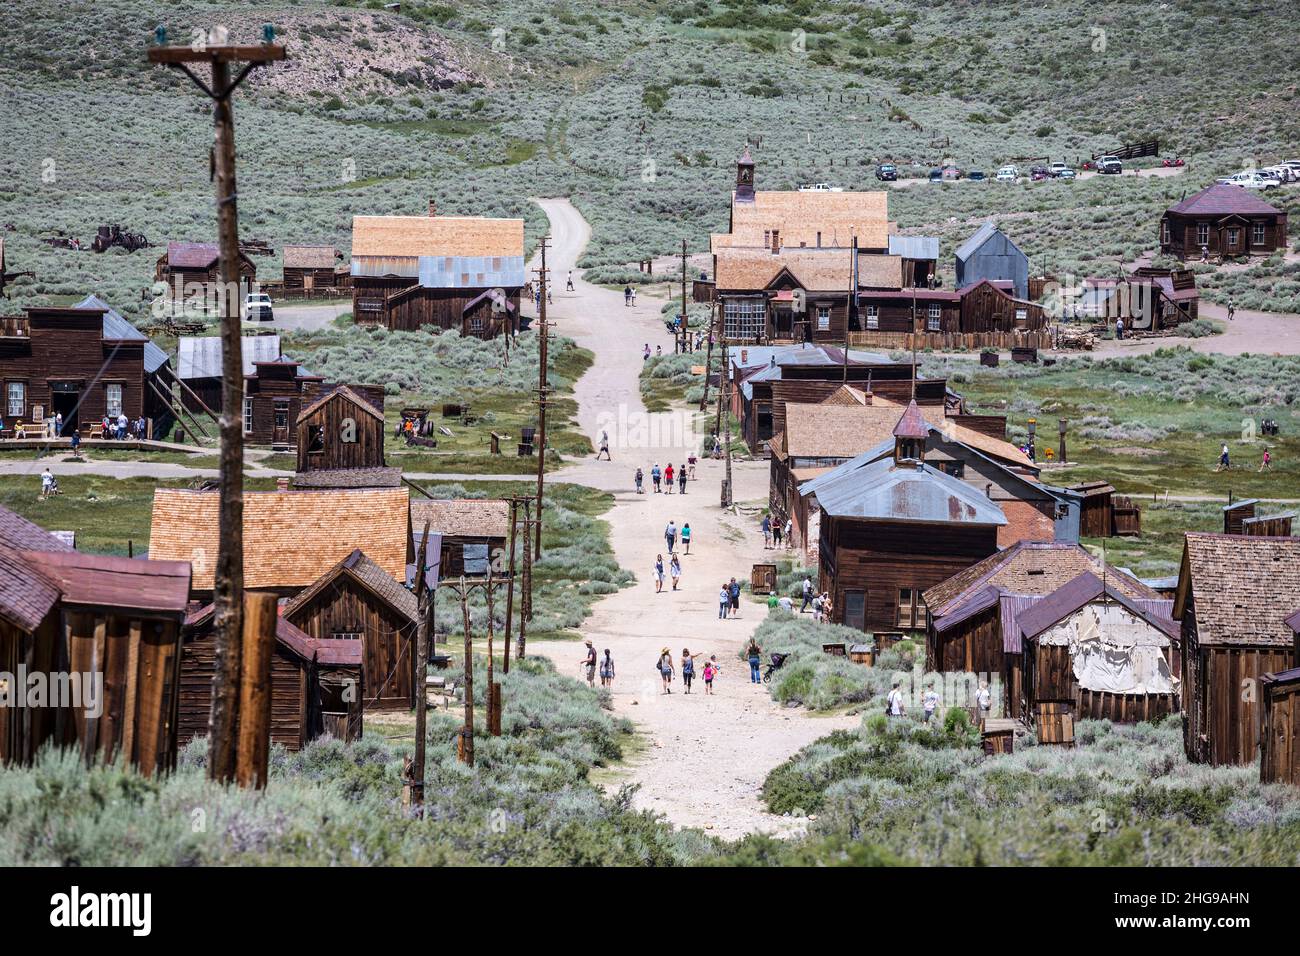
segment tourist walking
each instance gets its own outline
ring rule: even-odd
[[[800,609],[800,613],[805,613],[812,601],[814,594],[813,585],[810,576],[806,575],[802,585],[802,604]]]
[[[668,463],[664,470],[663,476],[666,486],[666,494],[672,494],[674,485],[674,469],[672,464]]]
[[[687,474],[685,467],[678,470],[678,481],[680,494],[686,494]]]
[[[764,539],[764,549],[769,549],[771,545],[772,528],[770,515],[765,514],[761,522],[761,528]]]
[[[779,550],[782,546],[782,527],[781,522],[777,521],[772,524],[773,547]]]
[[[792,519],[788,518],[787,519],[784,526],[784,530],[783,534],[786,548],[792,547]]]
[[[694,673],[694,659],[688,648],[683,648],[681,659],[681,673],[684,686],[684,694],[690,694]]]
[[[572,270],[569,270],[567,274],[566,287],[566,291],[572,292],[574,289],[573,275]]]
[[[991,695],[987,683],[981,681],[976,696],[977,717],[981,720],[988,717],[991,707]]]
[[[651,474],[652,484],[653,484],[655,493],[660,493],[660,488],[662,473],[657,463],[652,466]]]
[[[681,540],[684,549],[684,553],[690,555],[690,547],[692,532],[688,521],[682,526],[681,533]]]
[[[48,497],[54,493],[55,482],[54,477],[48,466],[47,466],[41,475],[41,497]]]
[[[1262,459],[1258,471],[1261,472],[1271,469],[1271,456],[1268,448],[1266,446],[1263,451]]]
[[[753,638],[751,638],[746,650],[746,655],[750,668],[751,678],[751,682],[756,684],[761,683],[760,665],[761,657],[761,651],[759,646]]]
[[[647,361],[651,356],[651,350],[650,346],[647,342],[644,346],[643,355],[643,362]]]
[[[594,688],[597,665],[597,653],[594,647],[592,640],[588,639],[585,641],[586,647],[586,652],[582,663],[585,668],[587,681],[589,686]]]
[[[717,669],[713,661],[710,660],[705,662],[702,673],[706,690],[706,695],[711,695],[713,682],[717,674]]]
[[[1227,317],[1230,322],[1234,320],[1235,316],[1235,306],[1232,300],[1229,298],[1227,305]]]
[[[720,589],[718,597],[719,603],[719,619],[726,619],[728,610],[730,605],[730,596],[727,584],[724,582]]]
[[[664,535],[667,545],[667,549],[670,554],[674,552],[677,538],[677,528],[671,519],[665,529]]]
[[[1230,465],[1229,447],[1225,442],[1221,448],[1218,467],[1214,470],[1217,472],[1229,469]]]
[[[631,307],[633,295],[630,285],[625,287],[624,293],[625,299],[625,307]]]
[[[634,480],[636,492],[638,494],[644,494],[643,483],[644,477],[642,469],[638,467],[635,473]]]
[[[602,688],[610,688],[615,675],[615,671],[610,650],[608,648],[604,650],[604,656],[600,663],[599,673]]]
[[[670,684],[674,673],[674,666],[672,656],[669,648],[665,647],[661,652],[657,667],[661,676],[663,689],[663,693],[670,694],[671,692]]]
[[[731,614],[733,618],[738,616],[739,604],[739,599],[741,588],[736,579],[732,577],[728,586],[729,599]]]
[[[70,441],[72,454],[74,458],[80,458],[80,454],[79,450],[81,442],[80,436],[77,430],[73,429],[71,434]]]
[[[654,567],[654,574],[656,589],[656,594],[661,592],[664,579],[664,567],[662,554],[657,555]]]
[[[936,691],[934,685],[930,684],[923,696],[922,702],[924,715],[924,720],[927,725],[931,724],[935,714],[939,701],[939,696]]]
[[[602,429],[599,446],[599,450],[596,457],[596,461],[600,459],[601,455],[605,456],[606,460],[612,461],[610,454],[608,432]]]
[[[901,717],[905,715],[905,711],[904,696],[900,688],[900,683],[895,681],[887,698],[887,702],[886,713],[888,717],[893,718]]]
[[[1124,323],[1122,317],[1116,320],[1116,340],[1122,340],[1124,336]]]
[[[819,594],[813,598],[812,605],[812,610],[815,623],[822,623],[822,610],[823,604],[821,595]]]
[[[679,588],[679,583],[682,575],[680,562],[677,553],[672,553],[670,560],[669,571],[672,581],[672,590],[676,592]]]

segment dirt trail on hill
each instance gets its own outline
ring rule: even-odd
[[[595,362],[575,387],[580,423],[598,448],[601,428],[609,433],[613,462],[587,459],[571,464],[549,479],[575,482],[615,493],[616,505],[606,515],[617,560],[637,575],[637,583],[599,601],[582,630],[600,653],[610,648],[617,671],[613,689],[615,711],[634,720],[651,743],[618,782],[639,784],[635,805],[662,813],[674,824],[707,828],[712,834],[733,839],[755,831],[787,834],[803,827],[804,819],[776,817],[764,811],[758,794],[767,773],[803,746],[839,727],[857,726],[858,718],[822,718],[773,704],[764,685],[753,685],[737,652],[768,612],[743,596],[740,618],[719,621],[717,594],[722,583],[734,576],[743,581],[765,553],[755,520],[723,511],[718,504],[723,463],[701,460],[685,494],[634,494],[633,477],[638,465],[648,474],[653,463],[680,465],[693,445],[689,411],[646,416],[638,385],[644,345],[673,347],[659,314],[663,301],[639,295],[636,307],[625,307],[623,294],[586,283],[574,265],[591,231],[568,200],[539,200],[552,223],[553,244],[547,258],[555,291],[548,313],[557,333],[571,337],[595,354]],[[668,558],[663,532],[670,519],[693,530],[691,555],[682,555],[682,590],[655,593],[652,570],[656,554]],[[662,647],[670,648],[676,662],[685,646],[701,658],[692,695],[685,695],[679,677],[671,695],[662,695],[654,664]],[[762,501],[767,496],[767,468],[761,463],[739,463],[734,469],[737,501]],[[552,657],[561,673],[580,677],[583,645],[567,641],[531,644],[529,651]],[[699,672],[704,657],[715,654],[723,669],[712,696],[706,696]],[[573,269],[575,291],[564,291],[569,269]]]

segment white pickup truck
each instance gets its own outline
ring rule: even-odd
[[[244,304],[244,321],[273,321],[274,317],[272,301],[269,295],[265,293],[251,293],[246,296]]]

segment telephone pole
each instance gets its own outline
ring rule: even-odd
[[[167,30],[160,26],[155,32],[156,45],[148,50],[147,61],[181,71],[213,101],[214,141],[211,172],[215,183],[221,284],[222,404],[220,421],[219,510],[219,540],[214,579],[215,664],[209,727],[209,778],[218,781],[231,781],[235,771],[234,729],[238,702],[244,585],[242,545],[243,475],[241,312],[235,145],[231,95],[254,67],[286,59],[285,47],[273,43],[274,29],[264,26],[261,44],[238,45],[197,43],[184,46],[167,46]],[[210,67],[210,81],[206,82],[191,69],[200,62]],[[231,64],[241,67],[232,80]]]
[[[689,351],[689,335],[687,317],[688,311],[686,291],[687,273],[687,244],[685,239],[682,240],[681,263],[682,272],[681,285],[682,307],[679,334],[679,353],[685,353]]]
[[[711,305],[708,340],[706,350],[705,376],[704,389],[700,404],[700,412],[707,411],[709,388],[709,380],[711,372],[711,358],[713,346],[714,328],[716,324],[717,302],[716,297]]]
[[[512,495],[510,501],[510,530],[508,568],[508,580],[503,651],[503,673],[508,674],[510,663],[510,644],[513,627],[513,620],[516,562],[516,541],[517,537],[519,500],[517,495]]]
[[[410,793],[410,806],[418,813],[423,812],[426,753],[426,725],[427,719],[426,676],[429,657],[429,639],[432,617],[426,571],[430,523],[425,521],[417,553],[415,588],[418,612],[414,676],[414,687],[416,698],[415,731],[415,746],[409,781]]]
[[[733,502],[732,489],[732,463],[730,406],[730,393],[731,385],[728,364],[728,344],[725,333],[722,337],[722,368],[719,392],[719,420],[725,418],[725,442],[724,446],[725,464],[725,475],[721,490],[721,507],[730,508]]]
[[[547,349],[548,339],[547,316],[548,274],[546,262],[547,246],[551,238],[545,235],[541,240],[541,267],[539,271],[539,374],[538,397],[538,453],[535,530],[534,554],[537,559],[541,557],[542,516],[546,446],[546,412],[548,391],[547,370]]]

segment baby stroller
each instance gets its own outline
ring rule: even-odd
[[[770,656],[770,662],[765,668],[762,678],[764,683],[770,683],[772,673],[776,670],[781,668],[786,659],[791,655],[773,652]]]

